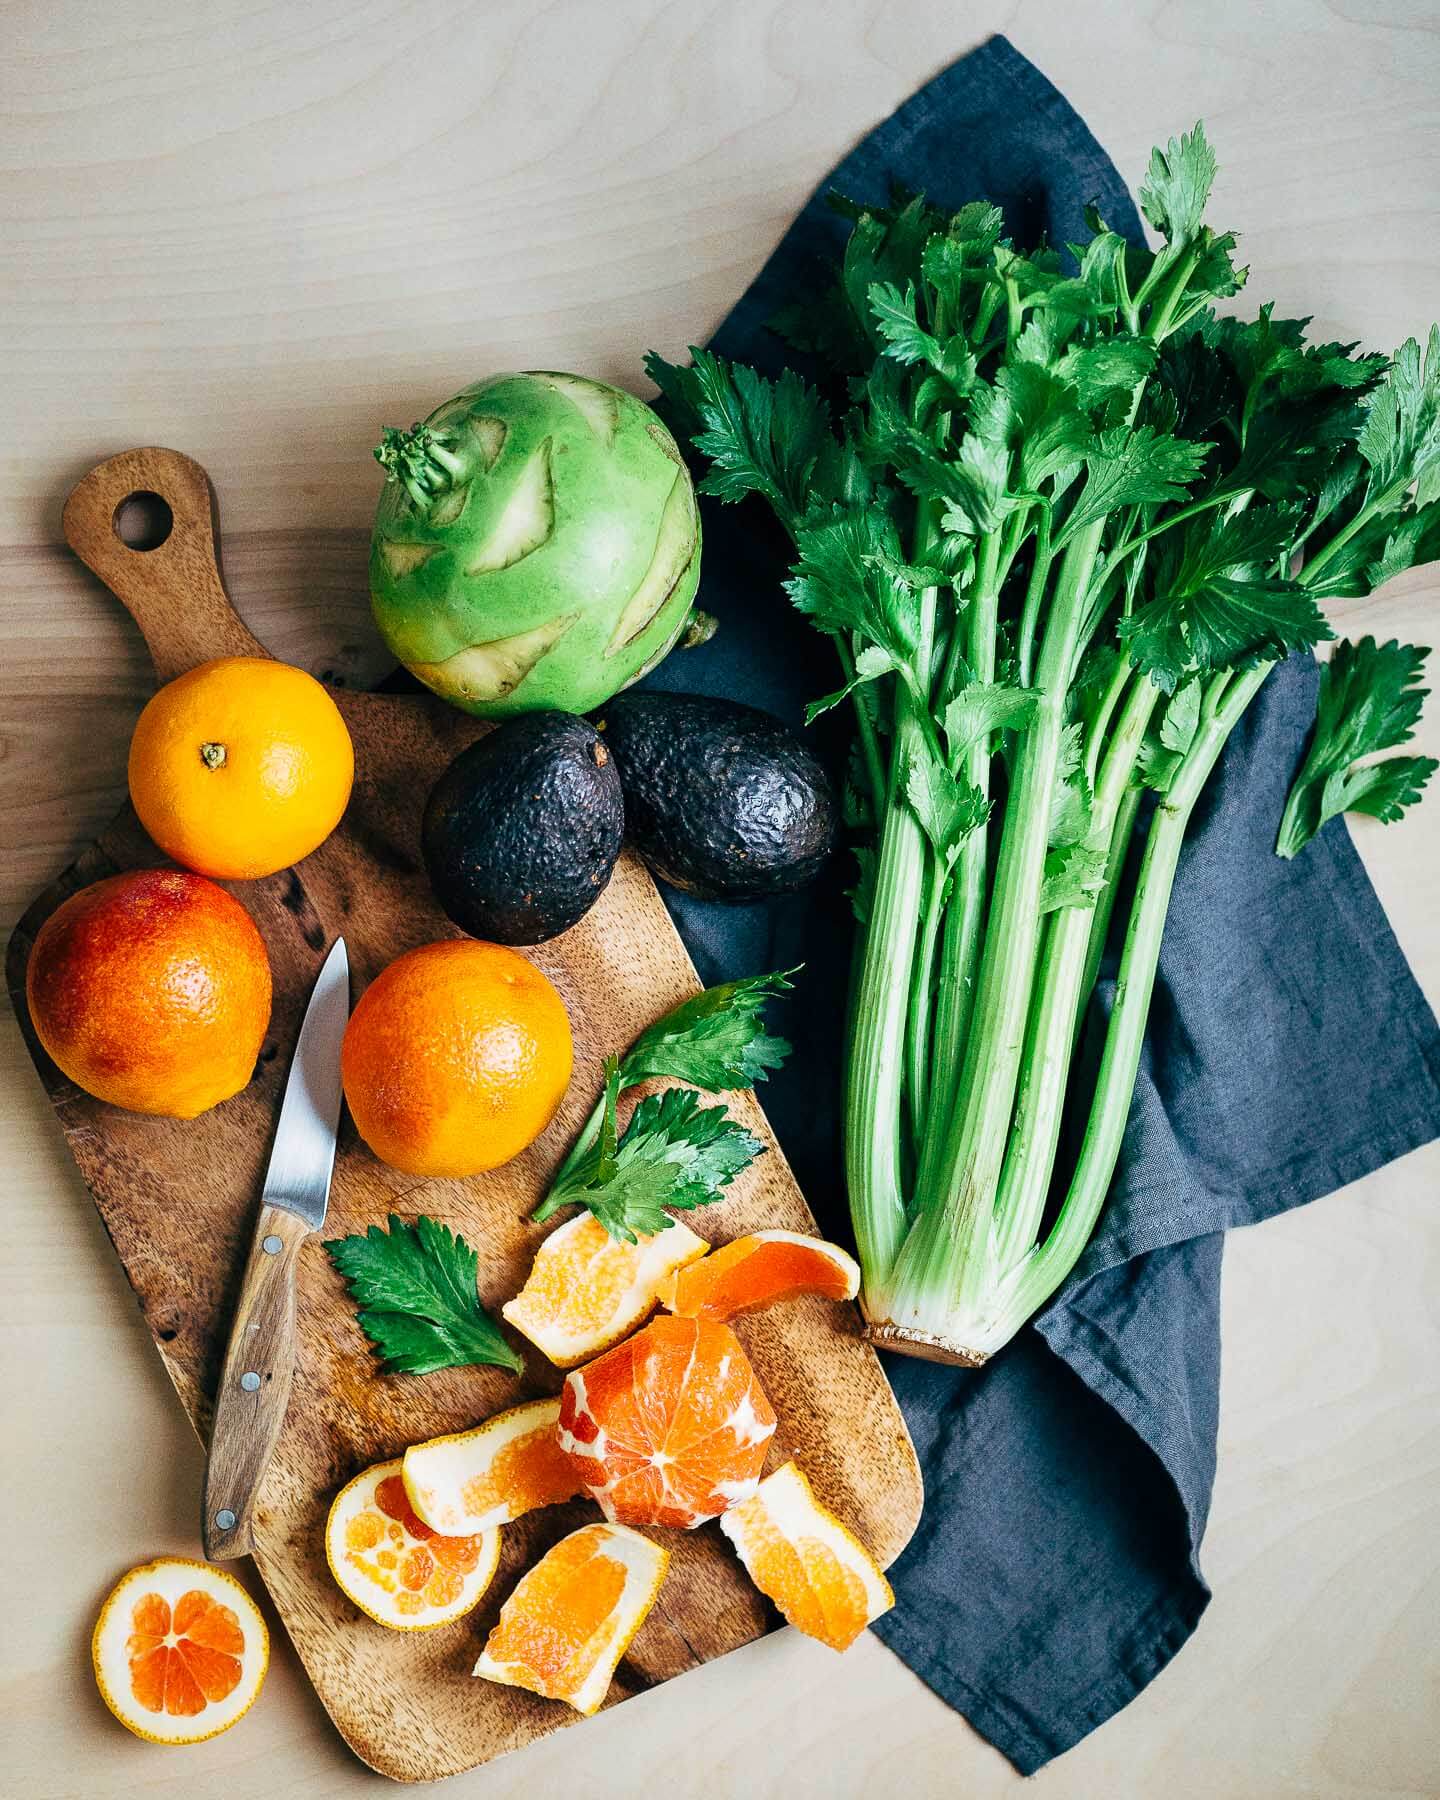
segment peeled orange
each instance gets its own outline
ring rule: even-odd
[[[572,1498],[582,1491],[577,1475],[557,1442],[559,1399],[547,1398],[512,1407],[470,1431],[448,1435],[411,1447],[404,1455],[402,1472],[405,1490],[416,1516],[438,1533],[475,1534],[491,1530],[535,1508]]]
[[[353,746],[342,716],[326,688],[303,670],[263,657],[229,657],[207,662],[165,684],[145,706],[132,737],[128,770],[131,799],[142,824],[163,851],[187,868],[220,879],[253,879],[284,869],[315,850],[338,824],[350,796],[354,770]]]
[[[235,1094],[251,1080],[271,1016],[271,973],[263,940],[243,906],[214,882],[184,871],[157,868],[109,877],[75,893],[50,915],[37,934],[25,973],[30,1020],[42,1046],[70,1081],[100,1099],[135,1112],[191,1118]]]
[[[773,1229],[740,1237],[715,1250],[704,1262],[680,1270],[662,1281],[657,1295],[661,1304],[676,1315],[724,1320],[800,1295],[814,1294],[838,1300],[854,1299],[859,1290],[860,1270],[854,1259],[838,1246],[816,1238]]]
[[[253,1599],[234,1578],[209,1564],[186,1559],[164,1558],[136,1567],[122,1578],[103,1605],[92,1636],[92,1660],[99,1691],[110,1711],[133,1733],[154,1743],[191,1744],[217,1735],[237,1723],[258,1695],[268,1667],[269,1643],[267,1627]]]
[[[566,1703],[584,1715],[593,1714],[601,1705],[617,1665],[654,1603],[668,1565],[668,1553],[643,1535],[614,1524],[587,1525],[558,1542],[521,1580],[505,1604],[472,1673]]]
[[[573,1047],[568,1015],[557,990],[541,970],[512,948],[458,938],[420,946],[391,962],[362,995],[347,1026],[342,1049],[342,1076],[346,1098],[359,1135],[382,1162],[421,1177],[465,1177],[500,1166],[526,1148],[550,1122],[570,1082]]]
[[[655,1306],[659,1287],[676,1269],[706,1255],[710,1245],[679,1222],[633,1244],[617,1240],[588,1209],[550,1233],[537,1250],[531,1272],[519,1294],[502,1308],[502,1316],[558,1366],[567,1369],[609,1347],[638,1325]]]
[[[725,1513],[719,1527],[732,1542],[754,1584],[772,1600],[790,1624],[839,1651],[845,1650],[871,1621],[894,1606],[894,1594],[880,1569],[857,1539],[815,1497],[803,1472],[791,1461],[766,1476],[752,1496]]]
[[[631,1524],[693,1529],[754,1492],[777,1419],[736,1336],[722,1323],[661,1315],[632,1337],[567,1377],[561,1400],[559,1439],[584,1487],[609,1519]]]
[[[469,1612],[481,1599],[494,1575],[500,1552],[499,1529],[468,1536],[440,1536],[414,1514],[405,1492],[400,1459],[373,1465],[348,1482],[332,1503],[325,1530],[325,1551],[332,1575],[346,1596],[373,1620],[399,1630],[423,1630],[447,1624]]]

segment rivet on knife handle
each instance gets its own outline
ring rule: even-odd
[[[310,1230],[304,1220],[280,1207],[263,1205],[235,1312],[232,1332],[216,1400],[204,1492],[202,1530],[205,1553],[212,1560],[225,1560],[253,1552],[253,1517],[256,1500],[286,1412],[294,1368],[296,1344],[296,1256]]]

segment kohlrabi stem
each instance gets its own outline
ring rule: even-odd
[[[962,1314],[969,1312],[989,1288],[994,1274],[993,1203],[1006,1143],[1033,983],[1050,809],[1065,718],[1066,682],[1106,521],[1101,518],[1079,531],[1064,554],[1037,665],[1038,702],[1029,728],[1020,735],[1014,786],[1007,807],[974,1006],[968,1032],[959,1088],[934,1186],[916,1190],[915,1217],[883,1292],[890,1322],[921,1324],[952,1298]]]
[[[1057,1290],[1087,1245],[1113,1178],[1132,1100],[1171,891],[1185,832],[1196,802],[1233,727],[1274,665],[1262,662],[1224,683],[1217,704],[1203,711],[1201,725],[1153,819],[1139,872],[1096,1089],[1077,1165],[1060,1212],[1049,1235],[1007,1282],[1002,1305],[1009,1336]]]
[[[381,444],[373,453],[392,478],[402,482],[417,507],[425,513],[440,496],[451,490],[467,473],[466,463],[436,435],[428,425],[418,423],[407,432],[388,427],[383,430]]]
[[[996,1200],[996,1265],[1002,1274],[1032,1247],[1043,1214],[1060,1137],[1064,1100],[1085,992],[1084,979],[1091,937],[1093,909],[1076,906],[1056,912],[1046,927],[1035,996],[1032,1002],[1009,1142]],[[1104,759],[1095,791],[1087,848],[1110,852],[1115,828],[1159,690],[1143,675],[1133,682]]]

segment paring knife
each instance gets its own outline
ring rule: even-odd
[[[296,1260],[302,1242],[323,1224],[327,1210],[342,1097],[339,1055],[350,1008],[348,956],[342,937],[333,944],[316,980],[297,1040],[263,1188],[258,1221],[235,1313],[216,1402],[205,1481],[202,1533],[205,1553],[210,1560],[232,1559],[254,1550],[252,1511],[285,1416],[294,1368],[296,1344]]]

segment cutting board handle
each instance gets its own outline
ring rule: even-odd
[[[216,552],[213,490],[205,470],[191,458],[169,448],[149,447],[122,452],[97,465],[73,488],[63,511],[63,530],[72,549],[124,604],[140,628],[162,683],[211,658],[236,655],[269,656],[237,615],[222,584]],[[152,527],[150,547],[134,547],[121,536],[121,512],[128,500],[136,503],[129,511],[146,514]]]

